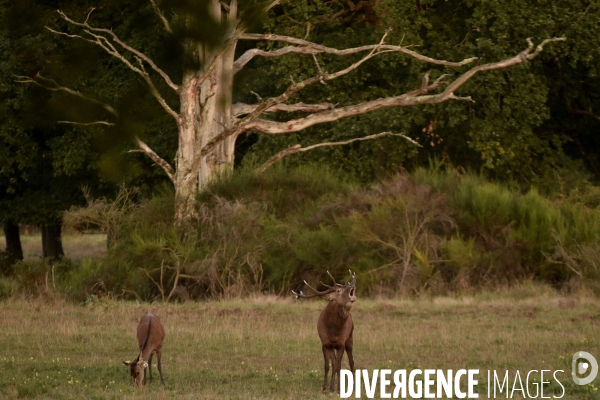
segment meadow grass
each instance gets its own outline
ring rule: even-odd
[[[98,258],[106,253],[106,234],[96,233],[89,233],[83,234],[75,232],[66,232],[62,237],[63,248],[67,257],[76,262],[84,258]],[[22,234],[20,238],[24,257],[26,259],[41,259],[43,254],[42,249],[42,240],[41,233],[36,233],[32,234]],[[0,239],[0,251],[5,249],[5,241]]]
[[[0,304],[0,398],[74,399],[170,398],[187,399],[318,399],[339,397],[321,394],[323,367],[321,347],[316,331],[316,322],[324,301],[300,301],[265,296],[245,299],[169,304],[151,304],[99,299],[78,305],[54,299],[7,299]],[[487,370],[527,373],[531,369],[565,370],[561,380],[566,390],[565,399],[598,399],[598,377],[592,385],[578,387],[570,379],[572,354],[581,350],[600,356],[600,313],[598,299],[584,295],[564,297],[548,291],[538,291],[532,296],[526,290],[523,295],[497,293],[459,298],[424,298],[416,300],[377,299],[359,299],[352,310],[355,321],[354,350],[357,369],[453,369],[472,368],[480,370],[478,392],[486,399]],[[166,336],[163,346],[164,387],[159,384],[157,368],[153,366],[154,382],[141,389],[135,389],[126,367],[120,362],[133,359],[137,354],[136,325],[145,312],[157,313],[165,327]],[[561,389],[556,384],[545,391],[545,396],[560,395]]]

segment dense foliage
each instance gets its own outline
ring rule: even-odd
[[[596,290],[600,272],[596,261],[600,254],[600,213],[597,190],[576,191],[552,202],[533,190],[524,194],[473,174],[461,174],[454,170],[439,171],[420,169],[411,175],[401,174],[365,189],[321,168],[304,167],[292,170],[277,167],[260,176],[246,171],[215,183],[199,198],[197,232],[181,237],[173,225],[172,193],[167,192],[139,204],[122,202],[121,215],[117,208],[111,209],[115,241],[102,260],[85,260],[78,269],[67,261],[54,268],[59,290],[78,300],[109,294],[163,300],[178,298],[230,297],[260,292],[285,293],[290,289],[303,289],[303,279],[314,283],[327,278],[326,269],[342,280],[349,268],[357,272],[362,294],[411,295],[422,293],[444,294],[492,288],[525,280],[535,280],[566,290],[582,284]],[[52,266],[22,262],[14,267],[19,290],[39,290]],[[71,212],[71,218],[89,210]]]

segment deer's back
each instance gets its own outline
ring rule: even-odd
[[[137,337],[140,348],[147,347],[151,347],[155,349],[160,347],[165,336],[164,328],[158,317],[152,314],[146,314],[141,320],[137,328]]]

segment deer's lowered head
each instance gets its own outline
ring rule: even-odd
[[[136,359],[130,362],[123,361],[123,364],[129,367],[131,376],[133,377],[135,385],[139,387],[146,383],[146,369],[148,369],[150,379],[152,379],[151,367],[153,354],[157,354],[157,364],[161,379],[161,383],[164,384],[161,362],[161,349],[163,340],[165,336],[164,328],[158,317],[152,314],[146,314],[140,321],[137,328],[137,335],[140,352]]]
[[[332,369],[330,391],[334,391],[336,376],[339,378],[343,353],[347,352],[351,371],[354,371],[353,348],[353,320],[350,311],[353,304],[356,300],[356,275],[350,272],[352,280],[343,285],[337,283],[331,274],[327,272],[333,281],[333,286],[326,285],[321,282],[327,289],[323,291],[318,291],[312,287],[305,281],[306,286],[312,290],[313,294],[305,294],[301,291],[298,293],[291,291],[298,298],[324,297],[330,301],[320,315],[317,325],[317,330],[321,341],[325,364],[323,392],[327,387],[329,367],[331,363]]]
[[[148,362],[144,360],[139,355],[136,359],[130,362],[128,361],[123,361],[123,365],[124,364],[130,368],[130,375],[134,378],[134,382],[137,387],[141,387],[144,383],[145,375],[145,369],[149,366]]]

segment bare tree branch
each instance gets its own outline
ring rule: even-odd
[[[151,93],[167,113],[173,117],[179,123],[179,115],[172,109],[161,95],[143,66],[143,61],[147,62],[155,71],[161,75],[167,84],[176,91],[179,92],[179,87],[172,82],[166,73],[156,66],[152,60],[144,54],[129,46],[118,38],[111,30],[100,28],[93,28],[87,22],[88,17],[84,23],[79,23],[69,18],[62,11],[58,10],[59,15],[66,21],[76,26],[84,28],[83,31],[93,39],[87,38],[80,35],[73,35],[58,31],[48,27],[45,28],[56,34],[66,36],[70,38],[76,38],[84,40],[94,44],[102,48],[110,55],[118,59],[122,62],[130,69],[141,76],[147,84]],[[117,49],[105,36],[92,32],[99,32],[107,34],[111,36],[112,40],[131,53],[135,56],[140,68],[136,67],[126,58]]]
[[[532,55],[533,45],[531,40],[527,39],[528,47],[515,56],[501,61],[480,65],[472,68],[450,83],[442,93],[427,95],[427,91],[437,88],[443,81],[444,76],[439,77],[432,85],[428,84],[428,76],[424,77],[421,88],[414,91],[397,96],[379,99],[358,104],[315,113],[303,118],[283,122],[271,121],[258,118],[264,111],[277,104],[285,103],[291,96],[307,86],[316,82],[334,79],[355,69],[369,59],[382,52],[386,52],[384,43],[388,30],[378,45],[374,46],[369,54],[345,69],[331,74],[319,75],[294,84],[285,92],[281,95],[267,100],[256,107],[254,111],[239,121],[231,128],[223,131],[206,144],[201,151],[201,156],[207,155],[216,145],[229,136],[236,136],[246,131],[253,130],[269,134],[276,134],[296,132],[314,125],[338,120],[342,118],[362,114],[382,108],[398,106],[406,107],[427,104],[436,104],[451,99],[472,101],[470,97],[459,97],[453,93],[480,71],[503,69],[533,59],[544,45],[550,42],[567,40],[563,38],[545,39]]]
[[[112,56],[120,60],[130,69],[141,76],[147,83],[151,93],[167,113],[173,117],[178,123],[179,119],[179,115],[171,108],[160,94],[149,75],[144,69],[140,58],[137,58],[141,68],[136,67],[126,58],[110,43],[106,37],[92,33],[89,29],[84,31],[95,39],[92,40],[79,35],[73,35],[62,32],[46,27],[50,31],[56,34],[66,36],[72,38],[78,38],[97,45],[103,49]],[[65,15],[65,19],[70,22],[70,20]],[[82,24],[75,23],[79,25],[84,25]]]
[[[34,84],[51,91],[63,91],[87,101],[91,102],[100,106],[116,117],[119,116],[118,112],[111,106],[92,98],[72,89],[58,85],[54,80],[45,78],[38,73],[36,76],[37,80],[23,76],[16,76],[19,80],[16,81],[19,83]],[[175,171],[166,161],[159,156],[145,143],[137,137],[135,139],[139,150],[147,155],[157,164],[161,166],[171,180],[174,180]],[[58,123],[86,126],[95,125],[100,125],[113,126],[116,124],[105,121],[96,121],[84,123],[71,121],[58,121]],[[46,84],[41,84],[38,80],[45,82]]]
[[[175,183],[175,171],[171,165],[166,161],[159,156],[144,142],[140,138],[136,136],[135,140],[140,152],[141,151],[149,157],[158,165],[162,168],[173,183]],[[133,150],[129,152],[134,152]]]
[[[274,0],[264,8],[265,13],[266,12],[268,11],[276,5],[280,3],[282,1],[280,0]]]
[[[318,76],[307,79],[298,83],[295,83],[282,94],[276,97],[271,98],[255,107],[254,111],[239,121],[231,128],[225,130],[211,139],[201,150],[200,155],[202,157],[206,155],[219,143],[227,137],[232,136],[236,136],[246,131],[252,130],[247,127],[253,125],[259,116],[264,112],[275,105],[287,102],[291,96],[306,87],[317,82],[323,82],[335,79],[348,73],[356,69],[366,61],[385,51],[378,48],[384,43],[385,39],[391,30],[389,28],[385,33],[377,46],[373,47],[371,51],[365,56],[345,69],[329,74],[319,74]]]
[[[151,3],[155,12],[160,19],[164,26],[167,32],[172,34],[174,32],[173,31],[168,21],[154,0],[150,0]]]
[[[363,103],[312,114],[304,118],[283,122],[278,122],[261,119],[256,119],[246,124],[244,128],[248,130],[256,130],[264,133],[275,134],[295,132],[320,123],[335,121],[345,117],[362,114],[381,108],[400,106],[412,106],[426,104],[436,104],[451,99],[472,101],[470,97],[459,97],[453,93],[476,74],[481,71],[503,69],[533,59],[539,52],[530,54],[533,44],[528,39],[529,47],[511,58],[497,62],[480,65],[469,70],[450,83],[443,92],[427,96],[423,87],[415,91],[393,97],[383,98]],[[440,85],[442,82],[439,78],[425,89],[430,90]],[[544,43],[555,41],[562,41],[566,38],[545,39]]]
[[[84,126],[100,125],[113,126],[116,124],[110,122],[104,121],[97,121],[85,123],[81,123],[72,121],[57,121],[57,123],[64,124],[68,124]]]
[[[329,103],[313,104],[297,103],[292,105],[284,104],[277,104],[263,111],[266,112],[302,112],[313,113],[333,109],[336,105]],[[233,105],[233,115],[237,116],[249,114],[259,106],[256,104],[237,103]]]
[[[234,63],[234,73],[236,73],[244,67],[250,60],[256,56],[269,57],[278,57],[289,53],[312,54],[326,53],[341,56],[359,53],[372,50],[377,47],[381,50],[403,53],[421,61],[433,64],[454,67],[459,67],[475,61],[477,57],[470,58],[457,62],[451,62],[443,60],[439,60],[429,57],[420,54],[403,46],[389,45],[369,45],[341,50],[321,45],[305,40],[292,37],[272,34],[255,34],[243,33],[239,35],[238,39],[243,40],[254,40],[259,41],[264,40],[288,43],[292,46],[286,46],[277,50],[267,51],[255,48],[248,50],[239,57]]]
[[[515,56],[508,59],[497,62],[480,65],[471,69],[463,74],[449,85],[442,94],[449,94],[451,95],[475,74],[481,71],[503,69],[535,58],[541,51],[544,45],[550,42],[565,41],[565,37],[546,39],[538,46],[533,54],[530,54],[533,47],[533,43],[530,38],[527,38],[528,48],[527,48]]]
[[[265,171],[265,170],[285,157],[296,153],[308,151],[321,147],[327,147],[344,145],[359,141],[373,140],[385,136],[394,136],[401,137],[420,147],[423,147],[411,138],[401,134],[389,132],[382,132],[382,133],[370,135],[365,137],[356,138],[344,141],[319,143],[311,146],[303,147],[299,144],[291,146],[281,151],[270,158],[256,170],[259,174]]]
[[[153,70],[159,74],[167,84],[169,86],[174,90],[178,92],[179,90],[179,86],[172,82],[171,78],[160,68],[154,63],[154,61],[143,53],[123,42],[112,30],[101,28],[95,28],[91,26],[87,22],[81,23],[77,22],[69,18],[65,13],[60,10],[56,11],[60,14],[63,19],[73,25],[83,28],[85,32],[96,38],[98,41],[98,36],[90,33],[90,31],[104,33],[110,35],[113,41],[117,43],[122,47],[146,62],[151,66]],[[64,33],[53,30],[49,28],[48,29],[56,33],[64,34]],[[102,36],[102,39],[104,39],[105,43],[109,43],[107,39]],[[93,41],[92,42],[97,44],[104,48],[99,42]],[[116,49],[111,45],[112,50],[116,52]],[[154,1],[152,1],[153,5]]]
[[[55,81],[44,77],[38,72],[35,77],[36,79],[25,76],[14,76],[18,78],[17,83],[32,84],[42,87],[47,90],[52,91],[62,91],[78,97],[86,101],[91,102],[98,105],[116,117],[119,116],[117,111],[111,106],[107,104],[85,95],[78,91],[76,91],[67,87],[61,86]],[[40,83],[42,80],[44,84]]]
[[[588,116],[599,121],[600,121],[600,116],[591,111],[587,110],[573,109],[569,108],[568,111],[573,114],[576,114]]]

